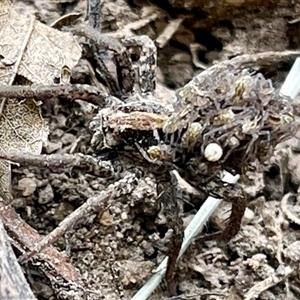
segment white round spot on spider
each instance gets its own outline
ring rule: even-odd
[[[215,143],[211,143],[207,145],[204,151],[204,156],[208,161],[215,162],[219,160],[222,156],[223,154],[223,150],[221,146],[219,144]]]

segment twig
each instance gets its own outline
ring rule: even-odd
[[[216,65],[219,66],[226,65],[228,66],[233,65],[235,70],[239,72],[246,68],[254,68],[257,70],[264,68],[273,68],[277,69],[278,64],[290,59],[294,59],[300,55],[300,50],[296,51],[271,51],[259,53],[251,54],[246,54],[238,56],[230,60],[225,61]]]
[[[114,174],[113,167],[110,162],[101,160],[88,155],[85,155],[80,153],[71,155],[72,154],[55,154],[47,155],[45,154],[37,155],[29,153],[17,152],[11,151],[7,153],[0,152],[0,159],[4,159],[8,161],[14,162],[24,166],[32,166],[45,167],[57,172],[61,170],[68,168],[83,170],[88,174],[101,177],[110,177]]]
[[[185,300],[198,298],[212,296],[220,296],[218,297],[222,298],[225,296],[219,293],[201,293],[201,295],[199,294],[185,295],[181,295],[170,297],[165,298],[162,300]]]
[[[34,300],[36,299],[33,294],[25,278],[22,270],[20,266],[14,253],[10,243],[9,238],[4,228],[1,218],[0,219],[0,247],[1,251],[0,260],[0,276],[1,280],[0,285],[0,299],[29,299]]]
[[[44,101],[47,99],[55,97],[62,97],[69,100],[82,100],[104,108],[106,101],[109,101],[109,96],[105,93],[93,86],[82,84],[64,84],[62,85],[58,85],[18,86],[6,86],[4,85],[0,86],[0,97],[11,98],[15,98],[21,100],[25,98],[33,98],[37,100]]]
[[[300,58],[298,57],[295,61],[283,84],[280,90],[280,94],[283,96],[288,98],[294,100],[295,98],[299,93],[300,89],[298,84],[300,77]]]
[[[148,16],[144,17],[141,19],[134,22],[130,23],[126,25],[121,29],[116,31],[107,33],[107,35],[118,39],[123,39],[121,38],[127,37],[134,36],[134,31],[136,31],[146,26],[150,23],[156,20],[162,15],[161,11],[159,11],[155,10],[153,13]]]
[[[163,48],[166,44],[173,36],[174,34],[178,29],[184,20],[184,18],[177,18],[179,19],[171,20],[170,19],[169,23],[164,29],[161,34],[157,37],[156,42],[156,43],[159,48]]]
[[[123,195],[131,193],[135,187],[136,178],[133,174],[129,174],[120,180],[115,183],[108,186],[106,190],[101,191],[99,195],[89,198],[86,202],[67,217],[58,225],[58,227],[45,237],[38,243],[34,247],[31,251],[20,257],[19,260],[22,264],[23,263],[56,241],[60,237],[68,230],[79,224],[80,220],[84,217],[89,215],[94,212],[102,210],[104,211],[109,205],[109,202],[118,198]]]
[[[281,209],[284,214],[288,219],[288,220],[293,222],[298,225],[300,225],[300,219],[295,215],[288,209],[287,203],[290,197],[294,195],[291,193],[286,193],[288,194],[284,195],[281,201],[280,205]]]
[[[198,43],[191,43],[189,46],[192,56],[192,60],[195,67],[205,70],[208,68],[208,65],[200,61],[198,55],[199,50],[201,50],[205,48],[204,46]]]
[[[246,202],[244,198],[239,197],[231,199],[232,203],[231,214],[230,214],[228,223],[226,227],[223,231],[219,231],[214,233],[205,235],[199,238],[198,241],[202,242],[210,240],[220,240],[225,242],[229,242],[239,231],[241,227],[242,218],[243,218],[246,208]]]
[[[180,216],[180,208],[178,202],[180,198],[180,192],[178,193],[178,179],[179,174],[174,174],[174,170],[170,172],[171,182],[171,193],[164,205],[164,210],[167,216],[167,221],[170,227],[173,231],[170,243],[169,242],[168,261],[166,271],[165,278],[167,285],[169,296],[173,296],[177,295],[177,283],[175,278],[176,272],[176,264],[182,244],[183,240],[184,232],[183,222]]]
[[[202,231],[203,227],[213,213],[221,202],[221,200],[212,197],[208,197],[204,204],[201,207],[191,222],[187,227],[184,232],[184,238],[178,258],[180,258],[197,235]],[[160,283],[165,275],[167,265],[168,257],[165,258],[158,267],[155,272],[155,273],[143,286],[133,297],[131,300],[143,300],[147,299]],[[238,175],[234,176],[224,171],[225,174],[223,178],[224,182],[232,183],[236,183],[240,177]]]
[[[10,233],[10,236],[16,241],[21,244],[20,251],[25,253],[25,249],[33,249],[32,244],[38,244],[42,239],[35,229],[31,227],[15,212],[13,208],[9,206],[5,206],[3,202],[0,201],[0,218]],[[53,276],[53,272],[58,274],[65,280],[71,282],[79,282],[83,280],[81,276],[78,272],[72,265],[69,261],[69,258],[55,249],[51,245],[41,253],[38,254],[37,260],[44,261],[47,265],[51,267]],[[49,273],[45,272],[45,276],[49,277]]]
[[[277,271],[272,275],[268,277],[264,280],[254,285],[246,294],[244,300],[249,300],[253,299],[258,298],[261,293],[272,287],[276,285],[288,277],[292,274],[293,270],[290,266],[288,266],[283,269],[285,270],[281,270],[280,273]]]
[[[100,49],[105,50],[110,50],[118,53],[122,51],[124,47],[123,46],[118,40],[106,34],[100,32],[93,28],[93,27],[82,24],[80,24],[73,28],[69,29],[72,33],[76,35],[85,37],[91,41],[92,43],[97,44]]]

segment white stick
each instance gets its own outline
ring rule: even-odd
[[[184,232],[184,238],[179,255],[179,259],[194,239],[202,230],[209,218],[213,213],[221,202],[222,200],[211,197],[208,197],[205,202],[201,207],[190,223],[186,228]],[[155,271],[155,272],[136,294],[135,294],[131,300],[146,300],[156,288],[158,286],[165,275],[167,265],[168,257],[164,257],[166,258],[163,260]],[[240,176],[238,175],[234,176],[227,172],[224,172],[223,181],[230,183],[236,183]]]
[[[286,97],[292,100],[294,100],[299,93],[300,91],[300,57],[298,57],[295,61],[283,84],[280,90],[280,95],[284,97]]]

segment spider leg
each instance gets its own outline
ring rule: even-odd
[[[225,229],[222,231],[206,235],[207,236],[200,237],[200,242],[216,239],[220,241],[228,242],[239,232],[244,214],[246,209],[246,202],[245,197],[233,197],[235,198],[231,199],[232,204],[232,208],[228,223]]]
[[[212,135],[218,132],[231,130],[230,129],[237,125],[236,122],[232,122],[234,123],[226,124],[224,125],[213,129],[203,135],[203,140],[201,148],[201,152],[204,153],[204,150],[207,145],[206,142],[208,141],[209,137],[214,136]],[[219,137],[213,140],[219,141],[222,137],[223,138],[227,135],[231,133],[229,132],[227,133],[225,133]]]
[[[122,40],[123,45],[132,52],[136,55],[135,50],[138,47],[138,64],[137,69],[139,85],[138,90],[143,94],[151,93],[155,90],[156,84],[156,71],[157,51],[156,47],[153,41],[147,36],[143,35],[144,36],[131,36],[126,38]]]
[[[259,135],[257,134],[253,134],[252,138],[246,148],[245,154],[243,156],[243,160],[247,160],[247,157],[250,152],[251,148],[252,149],[255,142],[258,139]]]
[[[87,3],[87,8],[86,19],[88,20],[88,24],[92,27],[96,29],[100,30],[100,26],[101,24],[100,20],[101,20],[100,16],[101,6],[101,0],[88,0]]]
[[[228,158],[239,145],[240,144],[238,139],[236,140],[239,142],[234,145],[230,146],[230,147],[223,159],[222,159],[220,163],[223,163],[221,164],[225,163],[225,162]],[[232,139],[234,137],[233,135]]]

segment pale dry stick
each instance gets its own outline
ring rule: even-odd
[[[294,270],[289,266],[285,266],[282,271],[281,269],[279,272],[279,267],[273,275],[271,275],[264,280],[254,285],[246,294],[244,298],[244,300],[249,300],[253,299],[258,298],[261,293],[276,285],[286,279],[292,274]]]
[[[288,201],[291,196],[295,196],[291,193],[287,193],[287,194],[283,196],[280,205],[281,209],[284,214],[288,219],[288,220],[293,222],[298,225],[300,225],[300,219],[289,210],[287,204]]]
[[[114,172],[112,164],[108,161],[103,161],[88,155],[80,154],[82,153],[74,154],[53,154],[49,155],[43,154],[34,154],[15,151],[11,151],[7,153],[0,151],[0,158],[12,162],[17,163],[23,166],[37,166],[41,168],[45,167],[50,169],[54,171],[59,171],[64,170],[67,168],[77,169],[85,171],[85,173],[96,176],[103,177],[109,177],[114,176]]]
[[[36,298],[33,293],[23,273],[23,271],[18,262],[14,252],[10,241],[1,219],[0,217],[0,276],[1,280],[0,287],[0,299],[28,299],[35,300]]]
[[[293,58],[300,56],[300,50],[286,50],[284,51],[270,51],[252,54],[243,54],[236,57],[230,60],[224,61],[216,65],[219,66],[226,65],[230,65],[234,66],[234,73],[239,72],[246,68],[251,68],[255,67],[259,70],[265,67],[271,67],[271,66],[275,68],[278,64],[286,61]]]
[[[198,51],[202,50],[206,50],[204,46],[198,43],[191,43],[189,46],[191,54],[192,54],[192,61],[195,66],[196,67],[205,70],[208,68],[208,65],[200,61],[198,55]]]
[[[11,206],[5,204],[0,197],[0,218],[4,224],[5,227],[14,241],[14,243],[21,254],[25,253],[25,249],[32,249],[32,243],[39,243],[42,239],[36,230],[27,224],[15,211]],[[84,282],[83,278],[70,262],[69,258],[65,255],[54,248],[55,247],[50,246],[42,252],[38,254],[36,260],[34,258],[34,262],[42,262],[44,263],[39,265],[42,267],[42,271],[50,280],[56,273],[61,277],[68,282]]]
[[[114,38],[119,39],[121,39],[125,37],[130,37],[136,35],[132,32],[135,31],[136,31],[146,26],[157,19],[162,14],[156,11],[155,12],[148,16],[144,18],[134,22],[130,23],[126,25],[120,30],[112,32],[108,32],[107,35]]]
[[[300,59],[298,56],[295,61],[282,86],[280,90],[280,95],[289,99],[290,100],[294,100],[297,95],[299,94],[300,88],[299,83],[298,85],[300,78]]]
[[[294,24],[300,22],[300,17],[298,17],[289,21],[286,22],[289,24]]]
[[[69,29],[73,34],[84,37],[88,39],[93,43],[97,45],[101,50],[109,50],[117,53],[121,53],[124,48],[122,44],[116,39],[106,34],[102,33],[98,31],[92,27],[82,24],[80,24],[75,27],[70,29]]]
[[[12,75],[8,83],[9,86],[12,86],[16,76],[21,62],[23,58],[23,55],[28,44],[28,42],[31,36],[32,32],[34,28],[35,20],[35,16],[32,16],[30,20],[30,22],[27,33],[24,38],[23,42],[20,49],[20,52],[16,61],[13,68]],[[6,100],[7,99],[3,98],[0,104],[0,117],[1,117],[6,101]]]
[[[221,202],[222,200],[211,197],[208,197],[190,223],[186,228],[184,232],[184,238],[178,258],[180,258],[194,239],[202,230],[209,218],[214,212]],[[157,287],[160,283],[164,277],[166,272],[168,257],[165,257],[158,267],[155,271],[155,274],[150,277],[150,278],[134,296],[131,300],[146,300]],[[235,183],[239,180],[239,175],[234,176],[227,172],[224,172],[223,181],[230,183]]]
[[[99,195],[90,198],[81,206],[73,212],[60,223],[56,229],[42,239],[39,243],[34,246],[32,250],[23,255],[19,257],[19,262],[23,263],[47,247],[52,244],[59,238],[64,235],[66,231],[70,229],[79,224],[80,220],[85,217],[88,216],[94,212],[104,211],[110,204],[112,200],[116,199],[125,194],[129,194],[133,191],[136,186],[137,179],[135,175],[130,173],[121,179],[113,184],[109,185],[105,190],[101,191]]]
[[[103,108],[108,100],[109,102],[112,97],[97,88],[97,87],[84,84],[64,84],[62,85],[56,85],[20,86],[8,86],[4,85],[0,86],[0,97],[8,98],[12,98],[22,100],[25,98],[33,98],[36,100],[46,101],[47,99],[61,97],[71,100],[81,100],[96,105]]]
[[[186,295],[182,295],[170,297],[165,298],[162,300],[179,300],[196,299],[194,298],[199,299],[204,298],[210,296],[217,296],[222,297],[223,295],[219,293],[201,293],[201,295],[199,294]]]
[[[163,48],[166,44],[173,36],[174,34],[178,29],[184,20],[184,18],[177,18],[179,19],[171,20],[170,19],[169,23],[164,29],[161,34],[157,37],[156,42],[156,43],[159,48]]]
[[[176,267],[179,254],[183,240],[184,234],[184,230],[182,218],[180,216],[181,209],[178,202],[182,197],[181,193],[178,188],[178,181],[177,179],[179,174],[175,174],[174,170],[169,172],[170,173],[171,189],[168,199],[164,206],[165,212],[167,216],[167,222],[172,230],[173,232],[169,244],[167,256],[168,256],[168,262],[165,275],[165,279],[167,287],[168,293],[171,296],[176,296],[178,283],[175,277],[176,273]]]

